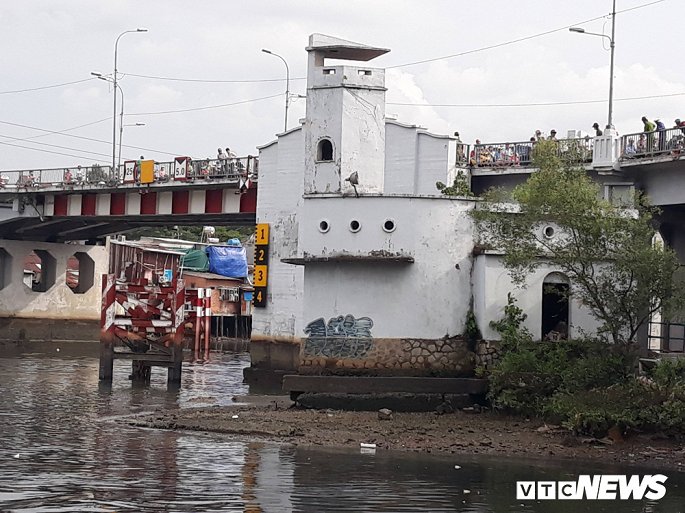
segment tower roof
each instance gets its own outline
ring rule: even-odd
[[[344,60],[364,61],[368,61],[389,52],[390,49],[374,47],[318,33],[309,36],[309,44],[306,49],[308,52],[313,51],[321,54],[325,58],[332,58]]]

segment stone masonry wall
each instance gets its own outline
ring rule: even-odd
[[[475,352],[476,354],[476,366],[483,367],[487,370],[489,370],[500,360],[500,343],[497,341],[492,341],[482,340],[477,343]]]
[[[473,375],[477,359],[475,353],[469,350],[465,341],[457,337],[437,340],[327,337],[303,339],[300,350],[300,365],[297,371],[301,374],[316,374],[400,376],[425,376],[464,377]]]

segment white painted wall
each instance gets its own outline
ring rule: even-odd
[[[544,265],[528,276],[524,288],[517,288],[503,264],[501,256],[484,254],[475,257],[473,277],[474,311],[479,327],[485,339],[497,340],[500,336],[489,325],[489,321],[497,321],[504,316],[504,308],[507,304],[507,295],[510,291],[517,300],[517,304],[528,316],[524,324],[531,332],[536,340],[541,338],[542,322],[542,305],[543,283],[546,276],[552,272],[560,272],[553,265]],[[600,325],[591,313],[577,301],[571,298],[569,317],[569,337],[581,336],[581,330],[587,334],[594,334]]]
[[[107,246],[89,246],[74,244],[57,244],[41,242],[0,240],[0,246],[12,256],[10,283],[0,291],[0,317],[10,317],[71,320],[100,320],[101,310],[101,275],[107,273],[109,259]],[[23,283],[24,257],[35,250],[46,250],[56,259],[56,283],[46,292],[34,292]],[[87,253],[95,264],[93,288],[82,294],[75,294],[66,284],[67,259],[77,252]]]
[[[342,252],[357,255],[371,255],[380,250],[405,253],[414,257],[414,263],[353,262],[345,263],[324,262],[305,265],[304,324],[322,317],[326,320],[339,315],[369,316],[374,320],[373,337],[402,338],[412,337],[434,339],[461,334],[469,307],[472,239],[472,223],[468,214],[474,202],[441,198],[421,198],[379,196],[355,198],[305,198],[300,221],[300,250],[313,255],[334,256]],[[382,230],[382,223],[387,217],[395,220],[396,230],[388,235]],[[359,220],[363,228],[357,233],[349,232],[348,225],[351,216]],[[327,234],[318,230],[319,220],[324,215],[332,227]]]
[[[258,223],[270,223],[270,247],[267,308],[253,308],[253,336],[284,337],[289,338],[300,335],[302,328],[303,268],[283,263],[280,259],[296,256],[298,245],[297,237],[298,229],[297,209],[302,200],[304,173],[304,133],[301,126],[283,134],[279,134],[278,141],[260,148],[260,167],[259,188],[256,217]]]
[[[448,136],[433,134],[420,127],[403,124],[393,120],[386,120],[385,184],[384,194],[406,194],[436,196],[440,195],[435,183],[439,181],[450,185],[456,170],[456,141]]]
[[[384,70],[367,67],[341,66],[324,66],[324,63],[311,58],[308,72],[306,121],[304,126],[305,136],[305,193],[355,193],[350,184],[344,180],[357,171],[360,183],[357,188],[360,192],[377,193],[383,192],[385,139],[385,99]],[[333,162],[317,162],[317,150],[319,141],[324,138],[330,139],[334,147]]]

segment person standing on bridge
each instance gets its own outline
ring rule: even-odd
[[[227,156],[220,147],[219,149],[218,147],[217,154],[217,159],[219,162],[220,171],[222,175],[226,175],[228,171],[227,167]]]
[[[675,124],[674,128],[680,128],[681,132],[684,134],[685,134],[685,122],[682,121],[678,118],[676,118],[674,122],[675,122]]]
[[[599,128],[599,125],[596,121],[592,126],[595,130],[595,136],[598,137],[603,135],[603,131]]]
[[[654,149],[654,132],[656,129],[656,125],[652,122],[648,120],[646,116],[642,117],[643,126],[643,130],[647,136],[647,145],[646,150],[651,153]]]
[[[658,147],[659,151],[665,151],[666,147],[666,128],[664,123],[659,119],[655,119],[656,129],[658,133]]]
[[[233,152],[227,147],[225,151],[226,153],[226,158],[228,163],[229,171],[230,174],[234,174],[235,172],[236,161],[237,155]]]

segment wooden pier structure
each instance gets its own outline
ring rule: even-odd
[[[102,277],[101,345],[99,375],[100,381],[111,382],[113,377],[113,363],[115,359],[127,359],[132,361],[131,380],[145,383],[150,380],[151,366],[168,367],[168,385],[179,385],[181,380],[186,309],[186,292],[183,279],[179,277],[183,252],[144,247],[132,243],[111,241],[109,273]]]

